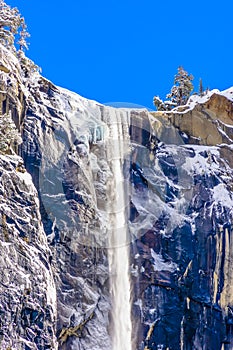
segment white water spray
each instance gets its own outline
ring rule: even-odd
[[[109,127],[109,145],[107,149],[107,156],[110,168],[112,172],[112,178],[109,183],[108,194],[109,220],[109,254],[108,252],[110,275],[110,291],[112,299],[112,350],[132,350],[131,337],[132,333],[131,316],[129,261],[129,240],[126,219],[126,211],[128,198],[125,192],[123,169],[124,158],[129,150],[129,114],[125,111],[109,110],[109,120],[107,123]]]

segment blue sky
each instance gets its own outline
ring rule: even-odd
[[[42,67],[42,74],[56,84],[65,87],[78,93],[85,97],[97,100],[102,103],[113,102],[125,102],[137,104],[153,108],[152,102],[154,94],[164,98],[170,90],[177,68],[180,64],[195,77],[195,85],[198,86],[199,78],[202,77],[204,87],[225,89],[233,85],[233,27],[232,23],[233,1],[229,0],[218,1],[214,0],[177,1],[137,0],[35,0],[31,1],[17,0],[5,0],[12,6],[17,6],[26,20],[31,35],[28,56]]]

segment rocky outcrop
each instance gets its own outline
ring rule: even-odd
[[[7,113],[10,111],[13,119],[19,129],[25,109],[25,95],[27,95],[23,77],[22,76],[22,71],[18,60],[13,53],[6,49],[4,46],[0,45],[0,108],[2,114]]]
[[[220,144],[231,144],[233,139],[233,88],[221,92],[215,89],[206,94],[208,95],[201,97],[195,95],[190,97],[187,105],[178,107],[169,112],[159,112],[158,115],[163,117],[171,122],[174,126],[187,135],[189,139],[187,142],[210,146]]]

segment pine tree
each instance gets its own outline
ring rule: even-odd
[[[0,116],[0,153],[6,153],[13,149],[22,142],[22,140],[18,131],[13,121],[11,116],[11,112],[5,114]]]
[[[185,105],[193,89],[193,86],[192,81],[194,78],[193,76],[184,70],[182,66],[178,67],[178,72],[175,76],[174,82],[174,86],[172,87],[171,92],[165,97],[171,101],[172,105],[176,106]]]
[[[201,77],[199,80],[199,95],[202,97],[204,94],[203,86],[202,79]]]
[[[19,12],[18,8],[12,8],[8,5],[2,0],[0,0],[0,43],[12,51],[16,51],[15,42],[17,35],[21,36],[18,42],[21,50],[27,48],[26,38],[30,36],[29,35],[26,29],[27,28],[24,19]]]
[[[17,55],[19,62],[21,66],[23,76],[28,77],[35,72],[40,71],[40,68],[31,60],[25,56],[25,51],[28,47],[27,39],[31,36],[28,32],[24,17],[22,17],[17,8],[12,8],[6,4],[4,0],[0,0],[0,43],[12,51]]]
[[[23,17],[22,21],[20,35],[20,37],[17,43],[19,46],[19,51],[28,50],[28,46],[27,39],[28,37],[29,39],[30,35],[27,30],[27,26]]]

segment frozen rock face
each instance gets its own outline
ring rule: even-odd
[[[34,99],[29,102],[24,122],[24,128],[22,152],[27,168],[31,173],[39,192],[43,222],[56,264],[57,270],[56,276],[58,317],[57,322],[57,332],[60,349],[83,349],[87,348],[99,350],[111,349],[111,344],[108,330],[110,305],[108,281],[109,277],[106,244],[107,236],[103,229],[101,214],[97,209],[97,193],[100,202],[105,200],[105,179],[106,173],[110,172],[105,158],[100,153],[98,158],[95,151],[91,152],[90,147],[94,150],[105,153],[105,149],[99,149],[96,144],[103,141],[106,125],[101,119],[102,107],[67,91],[56,87],[40,78],[37,83],[31,87],[31,95]],[[95,185],[98,181],[99,186],[95,191]],[[101,173],[100,166],[105,170]]]
[[[175,150],[164,146],[157,149],[156,158],[161,169],[160,182],[163,178],[166,186],[163,208],[159,217],[135,244],[131,258],[134,277],[134,288],[133,319],[138,319],[139,349],[223,349],[231,349],[233,344],[232,333],[232,282],[233,274],[228,264],[232,259],[232,210],[233,206],[232,195],[232,169],[220,158],[219,147],[189,146],[176,147]],[[188,179],[188,174],[192,174],[192,182]],[[184,197],[185,195],[186,209],[184,205]],[[178,218],[179,222],[174,223]],[[183,176],[186,171],[187,176]],[[185,184],[184,179],[188,180]]]
[[[51,253],[48,247],[40,216],[37,192],[32,182],[31,177],[24,168],[22,158],[15,156],[0,156],[0,251],[1,268],[0,281],[0,348],[4,350],[8,349],[21,350],[31,349],[36,350],[57,349],[57,343],[55,334],[56,304],[56,292],[51,263]]]
[[[125,187],[123,202],[129,235],[132,311],[132,349],[142,350],[155,349],[183,350],[202,349],[230,350],[233,346],[232,331],[233,318],[232,263],[232,188],[233,180],[231,156],[232,101],[230,91],[221,93],[215,91],[207,98],[193,100],[190,105],[166,114],[157,113],[152,116],[145,110],[114,109],[83,98],[71,92],[57,87],[36,73],[22,80],[16,60],[9,57],[3,64],[9,68],[1,70],[5,80],[5,92],[2,98],[2,112],[6,106],[15,111],[15,119],[22,131],[23,141],[20,153],[38,191],[43,226],[52,255],[48,263],[52,262],[57,294],[57,338],[59,350],[81,350],[85,349],[112,350],[111,338],[112,324],[108,252],[109,244],[108,230],[110,190],[113,169],[109,164],[109,155],[118,143],[117,133],[112,139],[112,143],[108,143],[111,122],[117,119],[127,146],[122,164]],[[12,90],[13,98],[7,92],[7,85],[15,79],[23,94]],[[16,328],[11,344],[18,350],[17,336],[21,337],[20,329]],[[14,227],[27,237],[27,227],[20,222]],[[43,253],[46,243],[37,244],[38,256]],[[33,273],[40,282],[42,268]],[[46,318],[54,332],[55,323]],[[46,285],[50,279],[48,275],[42,279]],[[11,192],[12,199],[17,191],[15,186]],[[39,296],[36,305],[44,306]],[[26,345],[31,349],[41,349],[30,344]],[[18,238],[23,244],[27,247],[28,242]],[[25,336],[26,341],[31,341],[29,335]],[[7,244],[1,249],[11,249]],[[29,316],[26,322],[34,322]],[[16,258],[22,257],[18,251]],[[5,308],[10,315],[10,307]],[[10,179],[14,172],[9,172]],[[22,207],[29,207],[23,202]],[[19,322],[24,319],[20,315]],[[178,129],[171,125],[171,121]],[[50,347],[56,349],[56,345]]]

